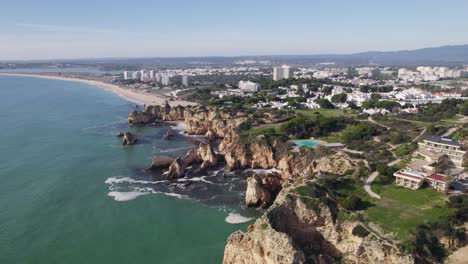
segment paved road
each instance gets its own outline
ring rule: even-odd
[[[455,127],[453,127],[447,130],[442,136],[448,137],[450,136],[458,130],[460,128],[457,126]]]
[[[385,129],[389,130],[392,129],[388,126],[381,124],[377,122],[370,116],[368,117],[368,121],[382,127],[387,128]]]
[[[381,196],[375,193],[371,190],[371,185],[372,183],[378,175],[378,173],[379,172],[375,171],[374,172],[370,174],[369,178],[367,178],[365,183],[364,186],[365,191],[372,197],[377,199],[381,199]]]
[[[375,193],[371,190],[371,185],[372,183],[378,175],[378,171],[373,171],[375,172],[371,173],[369,177],[367,178],[365,183],[364,186],[365,191],[372,197],[377,199],[381,199],[381,196]],[[400,162],[402,160],[398,159],[397,159],[388,163],[387,162],[387,166],[392,166]]]

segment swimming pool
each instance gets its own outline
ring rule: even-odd
[[[310,148],[315,146],[320,144],[318,143],[320,142],[312,141],[292,141],[294,142],[296,146],[302,147],[303,146],[310,147]]]

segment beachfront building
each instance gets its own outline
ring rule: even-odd
[[[274,67],[273,70],[273,80],[276,81],[283,79],[288,79],[292,77],[292,72],[289,66],[285,65],[284,65],[280,67]]]
[[[446,137],[431,136],[421,142],[418,143],[418,152],[422,155],[431,159],[430,155],[434,155],[436,159],[439,154],[443,154],[446,158],[448,165],[453,165],[457,167],[462,167],[463,159],[464,154],[467,152],[461,149],[462,145],[460,142],[451,139]]]
[[[129,71],[124,71],[124,79],[127,80],[133,79],[133,72]]]
[[[169,86],[171,82],[171,76],[169,75],[162,75],[161,78],[161,84],[165,86]]]

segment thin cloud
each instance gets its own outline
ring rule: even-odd
[[[34,29],[45,31],[55,32],[76,33],[116,33],[117,31],[110,29],[102,29],[98,28],[82,27],[74,26],[56,25],[45,24],[23,23],[18,23],[15,25],[20,27]]]

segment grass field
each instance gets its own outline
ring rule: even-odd
[[[300,113],[307,116],[312,116],[317,112],[321,114],[326,117],[330,117],[347,116],[352,116],[356,115],[356,111],[355,110],[345,109],[323,109],[319,108],[321,109],[299,109],[295,112]]]
[[[418,190],[412,190],[399,187],[392,184],[384,187],[381,193],[383,199],[373,202],[376,204],[368,208],[366,212],[370,221],[376,223],[387,232],[395,234],[397,239],[405,242],[409,237],[411,230],[414,230],[417,225],[421,223],[426,223],[440,218],[445,217],[449,214],[449,210],[446,205],[446,196],[442,193],[426,188]]]

